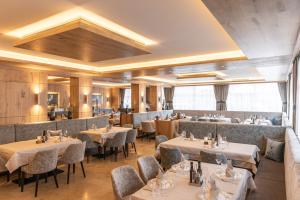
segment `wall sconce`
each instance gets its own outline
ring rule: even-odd
[[[107,104],[110,100],[110,97],[108,95],[106,98],[106,99]]]
[[[87,104],[88,102],[88,95],[84,95],[84,97],[83,104]]]
[[[141,96],[141,102],[144,102],[144,96]]]
[[[158,102],[161,102],[161,97],[159,96],[158,98]]]
[[[36,93],[34,95],[34,103],[35,105],[39,105],[40,104],[39,99],[39,95],[40,94]]]

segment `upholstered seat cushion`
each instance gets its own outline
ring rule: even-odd
[[[268,138],[267,140],[267,144],[266,148],[265,157],[279,162],[283,161],[284,142],[280,142],[273,140],[272,140]]]
[[[11,143],[15,141],[15,126],[13,125],[1,125],[0,128],[0,144],[4,144]]]
[[[17,124],[15,125],[16,131],[16,141],[23,141],[27,140],[36,139],[37,136],[41,136],[42,135],[44,131],[51,130],[56,130],[56,122],[40,122],[38,123],[19,124]]]

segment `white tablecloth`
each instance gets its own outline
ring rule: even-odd
[[[109,130],[105,129],[107,128],[94,129],[90,129],[85,131],[82,131],[79,133],[88,135],[92,140],[101,144],[104,144],[107,138],[113,138],[117,133],[122,132],[127,132],[133,129],[131,128],[117,127],[113,127]]]
[[[25,165],[29,163],[34,157],[37,152],[50,149],[57,148],[61,156],[63,153],[70,144],[74,144],[81,143],[81,141],[77,139],[69,138],[63,138],[63,142],[58,142],[58,137],[51,137],[48,141],[47,143],[36,144],[36,140],[32,140],[17,142],[1,145],[0,146],[0,158],[1,162],[0,163],[5,163],[5,166],[8,170],[11,173],[16,170],[20,167]]]
[[[224,148],[219,147],[217,148],[209,148],[208,145],[204,145],[204,141],[201,139],[197,139],[193,141],[182,137],[178,137],[167,141],[160,144],[159,147],[172,148],[178,148],[184,154],[188,154],[192,156],[197,158],[200,154],[200,150],[201,151],[224,153],[228,159],[236,160],[235,165],[252,170],[253,174],[257,172],[256,161],[259,161],[259,149],[256,145],[236,143],[228,143],[228,146],[224,145]]]
[[[232,182],[225,182],[214,176],[214,174],[217,170],[218,166],[213,164],[201,163],[201,167],[204,175],[207,179],[211,176],[215,177],[216,185],[219,190],[226,192],[231,193],[231,198],[229,199],[236,200],[243,200],[246,198],[246,194],[248,189],[255,190],[256,188],[254,181],[250,172],[244,169],[234,168],[235,173],[239,173],[241,178]],[[185,200],[183,199],[191,200],[195,200],[199,199],[200,189],[199,187],[189,185],[189,176],[182,176],[178,175],[171,170],[165,173],[173,179],[174,183],[174,188],[170,189],[163,198],[165,200]],[[149,188],[150,187],[146,186],[135,193],[131,196],[131,200],[150,200],[154,199],[150,190],[149,192]]]

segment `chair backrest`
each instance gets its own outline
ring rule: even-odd
[[[201,151],[200,154],[200,161],[203,162],[208,163],[217,164],[216,160],[217,156],[216,153],[209,152],[203,151]],[[226,158],[222,153],[221,156],[222,154],[221,160],[222,158],[222,163],[226,163],[227,159]]]
[[[148,133],[152,133],[156,131],[155,128],[155,123],[147,122],[149,121],[143,121],[145,122],[141,122],[142,130],[143,132]]]
[[[168,140],[168,137],[164,135],[157,135],[155,138],[155,147],[157,148],[159,144]]]
[[[62,162],[69,164],[71,164],[83,161],[84,160],[84,156],[85,152],[86,142],[81,142],[83,143],[73,144],[69,145],[65,151],[61,159]]]
[[[173,165],[178,163],[182,161],[182,155],[179,149],[175,148],[168,148],[160,147],[161,164],[164,170],[167,170],[171,168],[172,166]]]
[[[52,149],[50,150],[40,151],[36,153],[33,159],[26,167],[27,170],[26,171],[31,174],[40,174],[44,173],[49,172],[55,169],[57,165],[58,155],[58,150],[56,149]]]
[[[127,133],[126,139],[126,143],[131,143],[136,141],[137,131],[137,129],[131,129],[133,130],[129,130]]]
[[[83,134],[79,134],[78,133],[77,138],[83,142],[86,142],[86,149],[96,148],[98,147],[96,143],[91,139],[89,135]]]
[[[57,136],[62,135],[63,131],[62,133],[62,130],[47,130],[47,134],[50,134],[50,136]]]
[[[113,147],[115,147],[124,146],[126,141],[127,132],[120,132],[116,134],[114,134],[116,135],[112,138],[107,139],[106,144],[106,146]]]
[[[125,197],[130,195],[134,193],[140,189],[144,186],[144,184],[142,180],[137,173],[134,168],[128,165],[124,166],[123,166],[113,169],[111,173],[112,185],[115,196],[117,200],[123,200],[124,198]]]
[[[154,178],[158,175],[159,172],[163,172],[163,170],[159,163],[157,161],[153,156],[143,156],[139,158],[138,158],[137,162],[139,170],[140,177],[142,178],[145,184],[147,184],[148,181]]]

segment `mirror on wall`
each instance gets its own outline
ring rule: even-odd
[[[93,93],[92,96],[92,104],[93,116],[98,115],[100,112],[101,106],[103,103],[103,95],[99,93]]]

